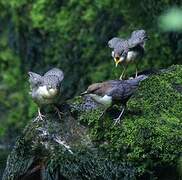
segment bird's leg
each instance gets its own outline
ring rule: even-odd
[[[38,106],[38,116],[39,120],[42,120],[43,121],[45,117],[45,115],[41,114],[40,109]]]
[[[122,106],[121,105],[122,109],[119,115],[115,120],[114,118],[115,123],[113,124],[115,125],[120,122],[122,116],[126,107],[127,106]]]
[[[100,120],[105,114],[109,108],[106,108],[99,117]]]
[[[119,80],[122,80],[123,78],[123,77],[125,70],[125,66],[123,70],[123,71],[120,77],[119,76]]]
[[[136,62],[136,69],[135,78],[138,76],[138,72],[137,69],[138,69],[137,66],[138,67]]]
[[[54,105],[54,108],[56,112],[58,115],[58,116],[60,120],[62,115],[63,115],[62,111],[61,113],[58,107]]]
[[[123,71],[119,79],[122,80],[126,69],[126,68],[123,64]]]

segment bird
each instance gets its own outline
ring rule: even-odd
[[[145,43],[148,38],[147,34],[145,30],[141,29],[142,30],[136,30],[132,32],[130,37],[126,39],[115,37],[108,41],[108,46],[112,49],[113,49],[111,54],[115,62],[116,68],[120,62],[123,66],[124,69],[119,79],[122,79],[124,75],[129,63],[136,62],[136,71],[135,75],[137,78],[137,61],[143,57],[145,49]]]
[[[63,71],[57,68],[53,68],[47,72],[42,76],[34,72],[28,72],[29,77],[30,89],[31,90],[30,93],[34,102],[38,105],[38,115],[39,119],[43,120],[44,115],[42,115],[40,111],[40,107],[45,106],[43,105],[54,104],[54,105],[58,102],[61,94],[61,83],[64,77],[64,75]],[[60,113],[57,107],[55,106],[55,108],[58,113],[59,116],[60,114]]]
[[[89,86],[85,92],[81,93],[82,97],[84,95],[88,95],[96,102],[102,105],[106,108],[104,112],[103,112],[101,116],[107,111],[107,109],[116,104],[120,104],[121,106],[121,111],[119,115],[115,120],[114,118],[115,123],[113,124],[115,124],[119,123],[122,116],[127,106],[127,102],[133,94],[134,94],[138,87],[140,82],[147,78],[149,76],[143,75],[139,75],[139,76],[133,79],[123,80],[110,80],[99,83],[95,83]]]

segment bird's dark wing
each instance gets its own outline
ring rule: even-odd
[[[146,31],[142,29],[140,30],[136,30],[132,32],[131,37],[132,38],[146,38],[147,36]]]
[[[107,92],[108,97],[109,96],[112,96],[113,100],[118,101],[125,101],[131,97],[132,95],[136,90],[138,86],[132,85],[128,83],[122,83],[118,85],[117,84],[115,88],[109,89],[111,90]]]
[[[128,40],[128,44],[129,48],[133,48],[139,45],[143,46],[143,45],[147,39],[147,35],[145,30],[135,30],[137,31],[133,31],[130,38]]]
[[[139,46],[137,45],[143,46],[143,45],[145,41],[139,38],[132,38],[134,39],[129,39],[128,41],[128,45],[129,49],[133,48]]]
[[[108,41],[108,46],[111,48],[115,48],[119,41],[120,42],[126,41],[124,39],[115,37],[113,38],[112,39]]]
[[[49,75],[47,76],[43,76],[43,79],[42,77],[43,80],[42,79],[43,83],[44,85],[53,87],[54,88],[60,87],[61,86],[61,82],[58,77],[58,76],[53,75]]]
[[[141,75],[133,79],[126,80],[120,81],[120,83],[119,84],[115,84],[116,87],[114,88],[109,92],[108,91],[108,95],[112,95],[112,97],[116,100],[126,100],[136,91],[139,86],[140,82],[148,78],[149,77],[145,75]]]
[[[62,81],[64,77],[64,75],[63,71],[57,68],[54,68],[50,70],[44,74],[44,76],[48,76],[53,75],[58,77],[59,81]]]

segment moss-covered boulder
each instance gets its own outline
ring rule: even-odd
[[[178,179],[180,175],[180,155],[182,148],[182,126],[181,122],[182,118],[182,66],[172,66],[170,68],[150,77],[142,82],[137,92],[128,102],[128,108],[120,124],[114,125],[112,118],[118,117],[119,109],[117,106],[108,111],[100,120],[99,117],[104,109],[93,101],[88,97],[77,97],[62,104],[59,108],[62,112],[61,118],[49,107],[42,110],[46,116],[44,121],[33,120],[29,123],[22,134],[18,139],[14,148],[8,158],[3,180],[16,180],[21,179],[25,180],[34,179],[54,180],[65,179],[123,179]]]

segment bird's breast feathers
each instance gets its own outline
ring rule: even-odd
[[[32,97],[36,103],[41,104],[50,104],[54,102],[57,97],[59,92],[58,93],[58,89],[47,89],[47,87],[45,86],[41,86],[37,89],[32,91],[31,94],[32,92]]]
[[[124,63],[128,63],[132,62],[136,60],[138,56],[138,52],[134,51],[130,51],[128,52],[126,57],[122,56],[120,56],[119,62]]]
[[[49,89],[45,86],[42,86],[38,87],[38,89],[32,91],[31,94],[32,92],[32,97],[36,103],[41,104],[50,104],[56,101],[56,98],[60,97],[59,96],[59,90],[57,89]]]
[[[52,89],[54,88],[49,89],[48,90],[46,86],[40,86],[37,90],[37,94],[38,94],[43,97],[46,98],[52,98],[57,95],[58,91],[57,89]]]
[[[135,60],[137,57],[138,56],[138,52],[134,51],[129,51],[127,54],[126,62],[130,62]]]
[[[90,94],[90,97],[94,100],[100,104],[104,105],[105,106],[110,106],[112,103],[112,97],[107,95],[102,96],[104,97],[94,94]]]

